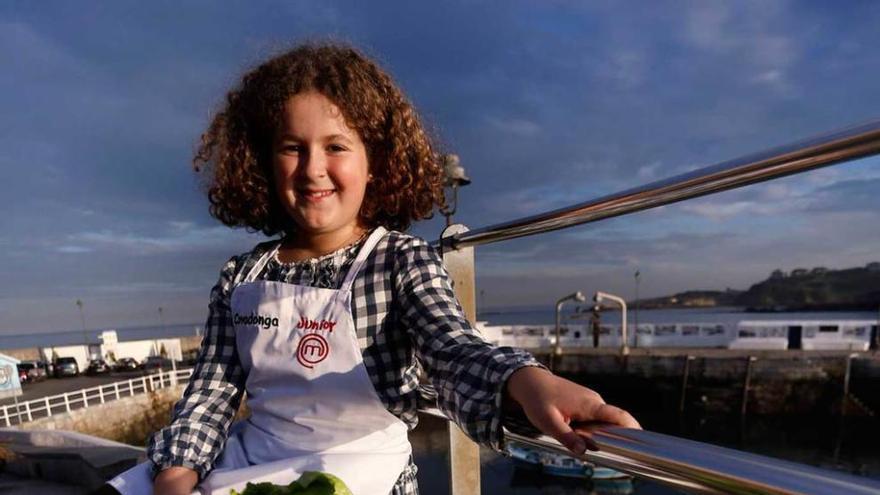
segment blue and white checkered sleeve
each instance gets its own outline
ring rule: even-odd
[[[147,456],[153,463],[153,476],[161,470],[173,466],[181,466],[196,470],[201,481],[210,472],[216,459],[224,447],[230,425],[238,409],[244,389],[245,378],[236,349],[229,299],[238,258],[233,256],[223,267],[219,281],[212,290],[204,336],[193,374],[181,400],[175,404],[171,423],[150,437]]]
[[[459,426],[473,440],[497,450],[502,448],[503,398],[506,381],[513,372],[525,366],[541,366],[528,352],[510,347],[496,347],[484,341],[479,334],[466,319],[452,289],[448,275],[437,252],[423,240],[413,237],[398,248],[395,264],[395,288],[401,309],[401,323],[406,326],[418,357],[438,394],[438,404],[441,410]]]

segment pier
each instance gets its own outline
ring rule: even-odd
[[[840,415],[873,416],[880,408],[880,399],[875,392],[880,389],[880,355],[876,352],[773,350],[642,348],[629,349],[629,355],[623,355],[615,348],[566,347],[553,361],[555,373],[595,389],[609,401],[634,410],[660,409],[671,413],[692,412],[770,415]],[[529,349],[545,365],[549,366],[553,348]]]

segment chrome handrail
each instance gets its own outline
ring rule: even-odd
[[[442,240],[443,245],[458,249],[551,231],[644,210],[688,199],[803,172],[880,153],[880,121],[875,121],[725,162],[564,208],[451,236]]]
[[[692,493],[719,494],[774,494],[835,495],[839,494],[864,495],[880,493],[880,481],[739,451],[644,430],[638,430],[616,427],[598,427],[593,432],[593,439],[599,447],[600,451],[588,451],[577,457],[550,436],[531,437],[504,430],[505,440],[518,442],[526,445],[569,456]],[[435,408],[423,408],[420,412],[448,420],[442,412]]]
[[[469,306],[474,307],[473,247],[480,245],[547,232],[631,213],[799,173],[880,153],[880,120],[718,164],[564,208],[475,230],[459,229],[444,236],[433,245],[440,247],[445,262],[459,267],[459,276],[452,279],[462,287]],[[852,494],[880,493],[880,482],[677,438],[652,432],[603,426],[593,434],[601,451],[584,453],[582,459],[691,492],[701,493]],[[565,454],[567,450],[550,437],[529,438],[506,431],[506,438]],[[458,490],[462,493],[479,493],[479,476],[471,476],[479,467],[478,463],[459,472],[460,466],[451,464],[451,477],[462,475],[473,480]]]

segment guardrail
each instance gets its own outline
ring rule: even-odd
[[[441,240],[443,244],[456,248],[464,248],[547,232],[619,216],[765,181],[771,180],[880,153],[880,120],[816,137],[763,152],[753,154],[662,180],[657,181],[561,209],[450,236]]]
[[[807,171],[880,153],[880,121],[878,121],[740,158],[561,209],[471,231],[462,225],[450,225],[434,245],[439,247],[464,312],[470,321],[475,321],[476,309],[473,247],[480,245],[547,232],[606,219]],[[880,485],[874,481],[767,458],[650,432],[602,427],[596,434],[601,451],[583,456],[585,460],[695,493],[765,493],[798,494],[880,493]],[[479,449],[450,422],[450,484],[453,495],[476,495],[480,493]],[[566,454],[566,450],[548,436],[536,441],[508,433],[507,437]]]
[[[693,493],[832,494],[868,495],[880,493],[880,481],[767,457],[648,431],[613,427],[598,427],[591,433],[600,451],[588,451],[578,457],[550,436],[530,437],[504,430],[505,439],[529,446],[604,466],[677,489]],[[435,408],[423,408],[420,412],[448,420],[442,412]]]
[[[0,407],[0,419],[7,427],[62,413],[67,413],[73,410],[95,406],[106,402],[175,385],[179,382],[188,380],[193,369],[183,369],[175,371],[161,372],[136,378],[40,398]]]

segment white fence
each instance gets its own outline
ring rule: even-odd
[[[86,408],[110,401],[176,385],[179,381],[188,381],[193,369],[163,372],[132,379],[41,398],[0,407],[0,421],[4,422],[7,427],[17,424],[51,416],[55,414],[66,413],[76,409]]]

